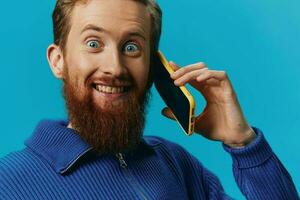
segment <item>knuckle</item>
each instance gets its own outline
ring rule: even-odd
[[[206,63],[202,62],[199,62],[198,65],[200,67],[207,67]]]
[[[227,77],[227,72],[225,71],[221,71],[221,73],[223,77]]]

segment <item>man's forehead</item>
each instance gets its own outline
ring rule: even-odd
[[[91,24],[95,27],[92,28],[99,27],[97,31],[103,31],[103,29],[109,29],[109,27],[116,28],[123,28],[133,29],[133,31],[142,33],[144,34],[150,32],[150,14],[147,10],[146,6],[139,2],[131,0],[116,0],[112,1],[108,0],[92,0],[85,4],[80,4],[76,5],[73,11],[72,16],[72,24],[76,26],[76,29],[78,29],[82,32],[92,27]]]

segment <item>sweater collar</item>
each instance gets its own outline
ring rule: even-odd
[[[80,158],[93,149],[89,144],[85,142],[75,130],[67,127],[68,121],[64,120],[57,121],[51,120],[42,120],[37,126],[34,131],[32,135],[29,139],[25,141],[25,145],[29,148],[35,153],[39,155],[45,159],[57,173],[63,174],[69,170]],[[148,148],[149,148],[144,139],[143,139],[141,144]]]

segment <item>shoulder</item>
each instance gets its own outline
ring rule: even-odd
[[[35,186],[42,183],[43,179],[40,178],[41,172],[43,170],[46,168],[45,165],[39,157],[26,147],[26,148],[21,150],[10,153],[0,159],[0,199],[18,199],[21,197],[18,195],[27,195],[31,193],[36,187]],[[37,179],[39,181],[37,184]]]
[[[33,154],[32,154],[30,150],[26,148],[23,149],[18,151],[12,152],[5,156],[1,158],[0,159],[0,185],[3,184],[3,181],[8,182],[6,181],[12,180],[17,181],[20,177],[22,179],[21,174],[27,173],[25,172],[31,170],[32,166],[35,166],[39,159]]]
[[[25,147],[24,149],[12,152],[8,154],[1,158],[0,159],[0,164],[1,168],[8,168],[13,165],[18,164],[24,161],[28,155],[25,154],[28,154],[28,151]]]

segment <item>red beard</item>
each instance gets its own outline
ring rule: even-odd
[[[93,102],[92,89],[86,89],[82,98],[77,96],[78,90],[75,85],[72,81],[71,81],[66,69],[66,79],[64,80],[63,91],[69,118],[72,126],[85,141],[93,147],[93,150],[100,154],[124,152],[133,151],[137,146],[140,143],[144,128],[146,109],[150,95],[150,89],[146,90],[140,97],[135,90],[129,91],[128,97],[121,105],[115,106],[115,109],[110,109],[107,111],[102,109]],[[114,105],[110,105],[111,108],[114,108]],[[132,88],[137,88],[133,86]]]

